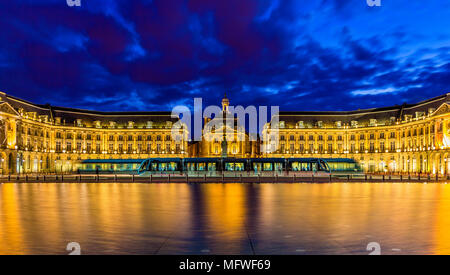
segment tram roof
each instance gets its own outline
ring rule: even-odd
[[[144,160],[142,159],[86,159],[88,160],[83,160],[82,163],[92,164],[105,163],[111,164],[126,163],[140,163]]]
[[[181,160],[181,158],[147,158],[149,159],[145,159],[140,162],[147,160],[161,162],[177,162]]]
[[[357,162],[353,159],[349,158],[323,158],[322,160],[326,161],[327,162],[346,162],[355,163]]]
[[[353,159],[347,158],[288,158],[286,159],[290,162],[311,162],[319,160],[323,160],[327,162],[341,162],[339,163],[348,162],[353,163],[357,162]]]
[[[204,162],[213,162],[221,159],[219,158],[185,158],[184,161],[187,162],[195,163]]]
[[[285,158],[253,158],[251,159],[250,160],[250,161],[255,162],[284,162],[285,160]]]

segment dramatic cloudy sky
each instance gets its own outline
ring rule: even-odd
[[[450,0],[382,0],[382,7],[368,7],[365,0],[115,0],[81,0],[83,7],[68,7],[65,0],[0,0],[0,90],[15,96],[39,103],[102,110],[171,110],[172,106],[182,104],[192,105],[194,97],[202,97],[206,104],[216,104],[226,90],[233,105],[279,105],[282,110],[348,110],[415,102],[450,92]]]

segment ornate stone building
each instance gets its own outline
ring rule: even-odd
[[[140,159],[156,157],[187,157],[188,132],[184,125],[178,128],[172,138],[172,127],[178,119],[172,118],[170,112],[100,112],[40,105],[31,103],[0,92],[0,111],[1,173],[63,172],[75,171],[80,160],[91,159]]]
[[[260,146],[258,141],[251,141],[245,128],[234,115],[230,115],[229,107],[230,105],[229,99],[225,95],[222,101],[222,112],[221,116],[213,119],[211,118],[206,118],[204,123],[202,141],[193,143],[192,142],[189,154],[192,157],[223,157],[246,158],[255,158],[259,157],[259,150]],[[227,123],[227,114],[230,120]]]
[[[304,157],[339,158],[352,158],[358,161],[367,172],[418,172],[447,174],[450,170],[449,148],[450,144],[450,93],[415,104],[345,112],[281,112],[278,117],[279,124],[267,123],[262,133],[264,142],[250,140],[246,130],[233,115],[232,123],[211,123],[214,119],[206,118],[202,142],[189,142],[189,132],[184,124],[177,128],[179,118],[172,118],[170,112],[101,112],[41,105],[33,103],[0,93],[0,173],[68,172],[76,170],[81,160],[92,159],[135,159],[158,158],[215,157],[257,158],[278,157],[287,158]],[[222,101],[222,113],[227,114],[230,101],[225,97]],[[275,139],[267,139],[274,133],[278,133]],[[175,135],[171,136],[173,127]]]
[[[450,169],[449,149],[450,145],[450,93],[441,96],[415,104],[344,112],[279,112],[279,125],[267,124],[263,133],[265,139],[262,157],[282,157],[286,158],[297,157],[349,158],[357,160],[367,172],[410,172],[439,173],[446,174]],[[278,140],[273,138],[270,142],[268,138],[275,131],[279,130]]]

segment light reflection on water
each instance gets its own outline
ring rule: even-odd
[[[310,254],[368,254],[366,247],[369,242],[380,242],[382,254],[450,254],[450,186],[443,184],[367,184],[181,184],[142,184],[97,183],[89,184],[0,184],[0,254],[69,254],[65,249],[68,242],[79,242],[83,254]]]

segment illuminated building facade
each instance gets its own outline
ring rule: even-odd
[[[446,174],[450,169],[449,151],[450,143],[450,93],[441,96],[415,104],[344,112],[280,112],[278,125],[267,124],[263,133],[265,137],[263,157],[311,157],[334,158],[352,158],[358,161],[366,172],[414,172]],[[278,129],[279,140],[269,140],[268,137]]]
[[[450,144],[450,93],[415,104],[373,109],[342,112],[280,112],[278,125],[267,123],[262,133],[263,140],[250,141],[248,133],[235,117],[232,124],[214,124],[216,128],[212,128],[210,118],[206,118],[203,139],[197,142],[189,142],[189,132],[186,126],[172,127],[180,120],[172,117],[170,112],[101,112],[34,104],[8,95],[0,92],[0,170],[2,174],[49,172],[65,172],[76,171],[81,160],[92,159],[131,159],[204,157],[269,158],[277,157],[288,158],[299,157],[352,158],[358,161],[367,172],[415,172],[447,174],[450,170],[449,150]],[[222,112],[228,113],[229,100],[225,97],[222,101]],[[277,141],[268,138],[277,131]],[[173,127],[176,133],[175,138],[171,137]]]
[[[189,153],[190,157],[223,157],[246,158],[255,158],[259,157],[259,142],[250,140],[249,134],[246,131],[245,126],[241,124],[237,117],[231,115],[229,110],[230,102],[226,95],[222,100],[222,118],[205,118],[202,140],[191,144]],[[230,118],[228,123],[226,120],[227,114]]]
[[[178,119],[172,118],[170,112],[98,112],[34,104],[5,94],[0,92],[0,114],[1,170],[2,174],[13,173],[59,172],[76,171],[78,162],[87,159],[140,159],[158,157],[187,157],[187,130],[184,126],[177,128],[175,138],[171,135],[173,127]]]

